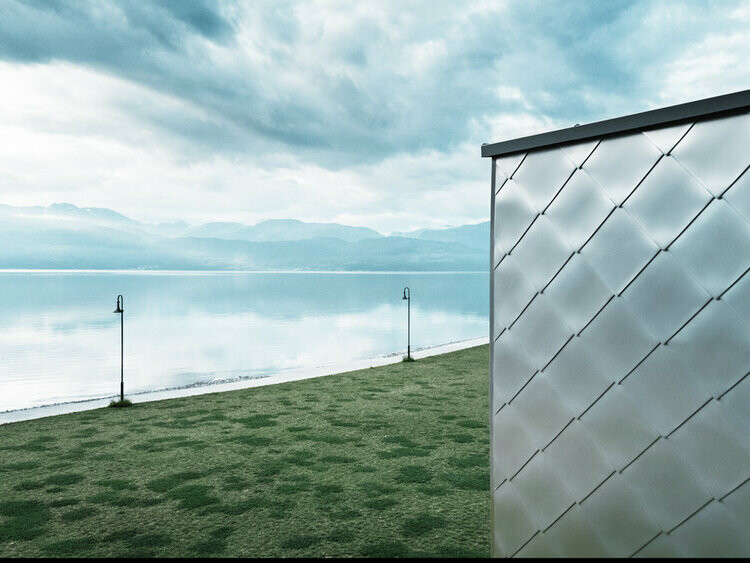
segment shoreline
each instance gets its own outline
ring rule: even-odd
[[[27,274],[40,273],[47,274],[51,273],[72,274],[126,274],[149,275],[186,275],[231,274],[371,274],[421,274],[490,274],[485,270],[242,270],[222,269],[218,270],[186,269],[67,269],[46,269],[0,268],[0,274]]]
[[[141,403],[241,389],[257,387],[334,375],[346,372],[400,363],[403,356],[403,351],[370,358],[314,367],[295,368],[274,374],[226,382],[210,383],[152,391],[147,391],[125,395],[136,402]],[[110,400],[118,396],[113,395],[106,397],[61,403],[0,412],[0,425],[16,422],[96,409],[108,406]],[[489,343],[489,337],[485,337],[466,340],[413,350],[411,355],[416,359],[439,355]]]

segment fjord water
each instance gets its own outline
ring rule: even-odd
[[[316,273],[96,271],[0,272],[0,411],[112,396],[119,392],[120,363],[120,318],[113,313],[117,294],[125,295],[125,385],[127,394],[268,375],[296,368],[315,367],[406,352],[406,302],[401,299],[403,286],[411,287],[411,340],[413,349],[488,336],[488,275],[484,273]]]

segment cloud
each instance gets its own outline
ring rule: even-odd
[[[318,220],[349,220],[386,231],[482,220],[488,216],[487,163],[479,158],[479,144],[644,110],[653,106],[723,93],[750,85],[748,68],[738,57],[747,50],[747,7],[740,1],[608,1],[575,2],[555,0],[400,3],[393,0],[354,4],[337,0],[284,0],[248,3],[225,0],[74,0],[38,1],[0,0],[0,134],[15,141],[0,148],[0,198],[6,203],[48,203],[62,201],[111,207],[142,219],[259,220],[273,216]]]

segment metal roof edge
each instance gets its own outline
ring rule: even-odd
[[[703,118],[716,117],[720,114],[738,113],[750,109],[750,89],[732,93],[605,120],[491,144],[483,144],[481,148],[481,157],[494,157],[556,145],[621,134],[657,126],[665,126]]]

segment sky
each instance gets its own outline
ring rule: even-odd
[[[488,221],[490,162],[480,157],[480,145],[750,88],[750,0],[690,1],[561,0],[391,1],[277,0],[248,2],[217,0],[0,0],[0,204],[47,205],[57,202],[111,208],[140,221],[238,221],[251,224],[267,219],[290,218],[370,227],[384,233]]]

